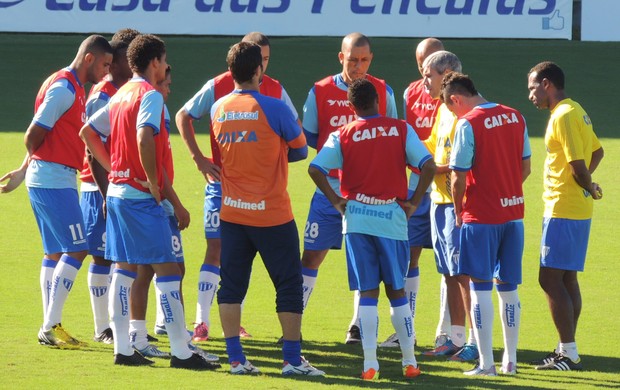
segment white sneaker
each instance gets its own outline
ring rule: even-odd
[[[390,335],[386,340],[379,345],[379,347],[386,348],[396,348],[400,347],[399,339],[397,334],[395,333],[391,335]]]
[[[324,376],[325,372],[317,369],[311,365],[302,357],[301,360],[301,364],[298,366],[294,366],[289,363],[285,361],[283,367],[282,371],[282,375],[295,375],[318,376]]]
[[[506,366],[502,365],[501,370],[501,372],[505,375],[516,375],[517,373],[517,367],[515,363],[511,362],[509,362]]]
[[[209,353],[206,351],[196,346],[193,343],[189,342],[188,345],[189,349],[194,353],[199,355],[209,362],[215,362],[219,361],[219,356]]]
[[[139,349],[134,346],[133,345],[133,349],[140,353],[143,356],[149,358],[147,357],[154,358],[163,358],[167,359],[171,357],[171,354],[167,352],[163,351],[162,351],[156,346],[152,344],[148,344],[145,348],[141,349]]]
[[[243,364],[237,361],[238,362],[232,362],[231,364],[231,368],[230,370],[231,374],[241,375],[250,374],[258,374],[260,373],[259,369],[252,365],[249,360],[245,360],[247,361]]]
[[[495,365],[492,366],[488,369],[483,369],[478,365],[472,369],[463,373],[464,375],[469,376],[497,376]]]

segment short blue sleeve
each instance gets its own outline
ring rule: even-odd
[[[307,132],[315,134],[318,134],[319,131],[318,126],[318,111],[316,103],[315,88],[314,90],[314,86],[309,92],[303,108],[303,122],[302,120],[303,129]]]
[[[398,118],[397,107],[395,101],[394,93],[392,89],[389,85],[386,84],[386,114],[385,116],[397,119]]]
[[[266,117],[271,128],[286,141],[289,142],[297,138],[301,135],[302,131],[289,107],[283,101],[263,95],[255,92],[253,95],[261,107]]]
[[[425,146],[420,140],[414,129],[408,123],[407,125],[406,148],[407,162],[409,165],[417,167],[419,170],[429,160],[433,158]]]
[[[163,96],[155,90],[150,90],[143,95],[140,106],[136,126],[136,130],[137,130],[143,127],[150,127],[154,130],[154,135],[159,133],[162,122],[162,114],[164,106]]]
[[[94,94],[90,96],[86,103],[85,110],[87,118],[89,118],[96,112],[102,108],[107,104],[111,97],[106,93],[102,91],[99,91]]]
[[[212,106],[215,102],[214,81],[212,78],[183,106],[184,110],[195,120],[200,119],[206,115],[210,114]]]
[[[108,104],[90,116],[88,121],[88,125],[96,132],[102,137],[109,137],[111,129],[110,127],[109,108],[109,104]]]
[[[466,171],[470,170],[473,164],[475,149],[475,145],[473,129],[469,121],[462,119],[457,122],[455,133],[455,138],[449,164],[450,169],[458,171]]]
[[[75,98],[75,90],[72,84],[66,79],[59,79],[50,86],[47,90],[43,101],[35,114],[32,122],[37,125],[48,130],[52,129],[58,120],[66,111],[70,109],[74,102]]]
[[[343,157],[339,137],[339,131],[333,131],[328,137],[322,148],[309,165],[321,170],[324,174],[328,174],[330,170],[342,168],[343,162]]]
[[[524,145],[522,159],[526,159],[530,158],[532,153],[530,144],[528,132],[527,125],[525,125],[524,136]],[[526,123],[524,117],[523,119],[524,123]]]

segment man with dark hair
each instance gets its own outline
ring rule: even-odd
[[[9,180],[7,184],[0,186],[0,192],[9,192],[18,187],[25,178],[32,207],[41,235],[45,254],[42,265],[40,277],[43,304],[44,322],[38,334],[39,343],[64,348],[77,348],[82,344],[68,334],[61,325],[62,309],[88,250],[88,244],[84,235],[83,220],[79,205],[76,180],[76,171],[82,168],[85,148],[78,135],[85,117],[85,82],[97,83],[108,73],[112,57],[112,49],[106,39],[99,35],[91,35],[82,42],[72,63],[67,67],[51,75],[41,86],[35,101],[35,115],[25,134],[26,156],[20,168],[3,176],[0,181]]]
[[[455,72],[444,75],[440,94],[442,102],[458,117],[454,141],[449,163],[452,170],[451,189],[457,226],[460,226],[460,255],[457,271],[459,275],[468,275],[471,279],[471,317],[475,319],[474,331],[478,344],[480,359],[476,367],[463,374],[479,376],[496,376],[492,350],[493,306],[491,293],[494,281],[497,290],[504,338],[504,351],[501,370],[504,374],[513,375],[517,373],[517,348],[521,311],[517,288],[522,280],[521,266],[524,243],[524,201],[522,184],[530,172],[530,157],[531,153],[525,120],[518,111],[506,106],[488,102],[480,96],[468,76]]]
[[[276,290],[276,308],[284,336],[282,351],[284,359],[282,375],[324,375],[301,357],[300,333],[302,312],[302,280],[299,253],[299,239],[291,208],[290,199],[286,189],[288,180],[288,163],[307,158],[307,147],[305,138],[290,109],[280,100],[262,95],[258,92],[263,72],[260,46],[247,42],[241,42],[232,46],[227,55],[227,63],[235,84],[235,90],[215,103],[211,109],[212,128],[221,156],[222,171],[221,250],[221,281],[217,297],[232,374],[254,374],[259,372],[244,355],[239,336],[242,302],[246,296],[254,257],[260,254]]]
[[[417,208],[433,178],[435,167],[432,158],[411,127],[404,121],[379,115],[379,98],[373,83],[365,79],[355,79],[349,86],[348,99],[358,119],[332,133],[310,166],[308,171],[314,182],[338,212],[344,216],[344,229],[350,289],[360,291],[359,317],[364,358],[362,380],[376,380],[379,376],[379,364],[377,359],[378,301],[380,282],[384,283],[387,297],[390,301],[392,323],[400,341],[404,377],[416,377],[421,373],[414,355],[414,331],[411,313],[404,289],[404,283],[409,261],[409,247],[407,239],[407,219]],[[420,181],[412,197],[408,199],[407,178],[407,163],[421,170]],[[327,177],[331,169],[341,169],[341,196],[332,189]]]
[[[599,185],[592,181],[592,175],[605,154],[593,128],[591,120],[581,105],[569,98],[564,89],[564,74],[557,64],[546,61],[535,65],[528,74],[529,98],[538,109],[549,109],[551,114],[545,133],[545,143],[547,154],[545,162],[543,199],[545,204],[540,260],[539,282],[547,297],[552,317],[559,335],[559,342],[555,350],[543,358],[533,362],[538,368],[565,371],[583,369],[578,352],[575,339],[576,329],[582,306],[581,294],[576,272],[584,271],[594,201],[602,198],[602,191]]]
[[[112,36],[112,41],[120,41],[125,43],[129,45],[133,39],[139,35],[140,35],[140,32],[134,29],[128,28],[124,28],[119,30]]]
[[[210,311],[220,278],[220,262],[221,250],[220,229],[221,185],[219,175],[221,164],[220,153],[212,131],[210,131],[211,158],[205,157],[196,141],[194,126],[194,121],[210,115],[211,108],[217,100],[233,91],[235,83],[229,70],[207,81],[207,83],[176,113],[176,123],[180,133],[198,169],[204,176],[206,180],[204,206],[204,228],[207,245],[205,256],[199,274],[197,308],[193,339],[197,342],[208,340],[210,323]],[[279,99],[286,103],[298,121],[297,111],[283,86],[275,79],[263,74],[260,84],[260,93],[264,95]],[[256,44],[260,46],[262,60],[263,72],[267,71],[270,58],[270,46],[269,39],[263,34],[259,32],[250,32],[243,37],[242,41]],[[239,333],[240,337],[251,337],[244,327],[240,327]],[[161,332],[161,328],[156,326],[156,333]]]
[[[129,328],[128,296],[139,265],[151,265],[158,277],[157,282],[161,296],[162,307],[165,312],[172,356],[170,367],[201,370],[212,369],[219,367],[190,350],[187,343],[180,289],[181,273],[173,251],[169,222],[160,203],[163,195],[170,194],[171,188],[165,174],[164,163],[169,144],[167,131],[160,129],[164,124],[163,97],[153,86],[165,78],[167,68],[165,43],[155,35],[138,35],[129,46],[127,55],[134,77],[119,90],[105,107],[97,112],[81,130],[80,135],[94,156],[110,174],[106,203],[108,212],[106,224],[107,238],[105,256],[116,263],[110,288],[110,309],[111,325],[114,335],[115,365],[145,365],[154,363],[132,349],[128,334]],[[110,150],[108,155],[100,136],[109,136]]]
[[[104,258],[105,246],[105,220],[103,206],[108,184],[107,173],[91,155],[87,152],[80,175],[80,205],[84,221],[84,230],[87,240],[92,261],[89,267],[87,279],[95,327],[93,341],[113,344],[113,337],[109,322],[108,303],[111,261]],[[126,53],[130,42],[122,40],[113,40],[109,43],[113,51],[113,57],[110,66],[110,72],[98,83],[91,88],[86,105],[86,117],[90,118],[94,113],[105,106],[109,100],[132,76],[132,72],[129,66]]]
[[[397,118],[397,112],[393,91],[385,81],[367,74],[373,58],[370,41],[366,36],[358,32],[348,34],[343,38],[338,58],[341,65],[341,73],[323,78],[315,83],[309,92],[304,107],[303,128],[309,145],[319,152],[331,132],[355,119],[347,102],[348,87],[352,81],[362,78],[369,80],[376,88],[379,101],[379,113],[388,117]],[[304,248],[302,256],[302,269],[304,281],[304,308],[307,305],[317,280],[319,267],[326,257],[330,249],[340,249],[342,245],[342,216],[330,203],[321,191],[317,189],[313,195],[311,202],[304,233]],[[350,344],[361,343],[358,317],[359,291],[354,294],[353,315],[347,331],[345,343]],[[338,171],[333,170],[327,178],[335,191],[339,193]]]

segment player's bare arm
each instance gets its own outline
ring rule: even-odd
[[[154,136],[154,130],[148,126],[139,128],[137,134],[138,146],[140,161],[146,174],[148,188],[158,204],[161,202],[161,195],[159,189],[159,185],[157,177],[156,154],[156,150]]]
[[[432,159],[428,159],[421,168],[418,185],[411,198],[404,202],[399,202],[405,212],[408,220],[411,217],[421,202],[426,192],[426,190],[432,182],[437,170],[437,167],[435,163]]]
[[[195,135],[195,131],[193,125],[193,120],[184,108],[181,108],[177,113],[175,117],[175,121],[180,134],[189,151],[191,156],[195,163],[198,170],[202,173],[206,180],[209,180],[208,176],[210,176],[216,181],[220,181],[220,168],[215,164],[209,158],[205,157],[197,143]]]
[[[180,200],[169,179],[168,173],[164,169],[164,184],[162,193],[167,200],[172,204],[177,221],[178,226],[179,230],[183,230],[189,226],[190,222],[190,214],[188,210],[184,207]]]
[[[100,137],[97,133],[90,125],[86,124],[81,128],[79,135],[92,155],[108,173],[111,169],[111,165],[110,158],[109,154],[105,148],[104,144]]]
[[[28,153],[27,153],[21,165],[18,169],[11,171],[7,173],[0,178],[0,182],[8,181],[4,184],[0,184],[0,193],[8,193],[19,187],[24,180],[28,164],[30,159]]]
[[[467,171],[452,171],[451,178],[451,189],[456,219],[456,224],[458,227],[462,227],[462,205],[466,187],[466,181]]]
[[[323,193],[328,199],[331,203],[340,213],[344,215],[346,208],[347,200],[337,195],[336,193],[330,185],[325,174],[320,170],[312,166],[308,167],[308,173],[316,185]]]
[[[590,174],[594,173],[601,161],[604,156],[604,151],[602,147],[592,152],[592,153],[591,161],[589,167]]]
[[[600,199],[602,196],[602,190],[598,184],[592,182],[592,180],[590,172],[586,165],[584,160],[577,160],[569,162],[573,177],[578,184],[587,191],[591,194],[593,199],[596,200]]]

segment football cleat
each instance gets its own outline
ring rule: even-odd
[[[324,376],[325,372],[314,367],[302,357],[301,360],[301,364],[297,366],[293,366],[293,365],[285,361],[283,364],[282,375],[294,375],[317,376]]]
[[[69,335],[60,324],[54,326],[48,331],[43,331],[43,328],[40,328],[38,335],[38,339],[40,344],[45,345],[55,346],[62,349],[77,349],[87,344],[81,342]]]
[[[206,360],[200,355],[196,353],[192,353],[190,357],[186,359],[181,359],[173,355],[170,361],[170,367],[175,368],[187,369],[194,370],[214,370],[222,366],[218,363],[210,362]]]
[[[539,370],[554,370],[563,371],[582,370],[583,368],[580,357],[576,362],[572,360],[567,356],[566,356],[561,353],[557,356],[556,356],[552,363],[544,366],[537,366],[536,369]]]
[[[93,338],[94,341],[106,344],[113,344],[114,339],[113,338],[113,333],[111,329],[112,328],[108,328],[99,334],[95,334]]]
[[[207,325],[203,322],[199,323],[201,324],[196,324],[196,325],[194,329],[194,335],[192,339],[195,342],[204,342],[208,340],[209,334],[209,329]]]
[[[167,352],[163,351],[160,350],[157,346],[150,344],[148,344],[145,348],[141,349],[136,348],[134,345],[133,348],[143,356],[145,357],[156,358],[162,358],[167,359],[171,357],[171,354]]]
[[[423,352],[423,355],[428,356],[451,356],[458,352],[460,348],[453,344],[453,343],[449,338],[445,344],[439,346],[432,350]]]
[[[475,360],[479,358],[479,352],[477,346],[473,344],[465,344],[460,350],[451,356],[447,359],[453,361],[458,361],[462,362]]]
[[[239,337],[242,338],[250,338],[253,336],[247,332],[244,327],[241,326],[239,332]]]
[[[395,333],[391,335],[390,335],[386,340],[379,345],[379,347],[386,348],[396,348],[400,347],[399,339],[397,334]]]
[[[472,369],[463,373],[464,375],[469,376],[497,376],[495,365],[492,366],[488,369],[483,369],[478,365],[477,365]]]
[[[403,366],[403,373],[404,377],[411,378],[417,377],[421,374],[421,370],[417,367],[413,365],[410,364],[408,365]]]
[[[154,361],[147,359],[137,352],[134,351],[133,355],[129,356],[121,354],[114,355],[114,365],[135,366],[141,366],[154,364]]]
[[[516,375],[517,373],[517,368],[516,363],[510,362],[506,365],[502,365],[501,369],[501,373],[505,375]]]
[[[366,371],[362,371],[361,379],[365,381],[371,381],[378,380],[380,376],[379,374],[379,370],[375,370],[374,368],[371,368]]]
[[[356,325],[352,325],[347,332],[347,335],[345,340],[345,344],[357,344],[361,343],[361,337],[360,328]]]
[[[209,362],[215,362],[219,361],[219,356],[209,353],[202,349],[196,346],[190,342],[189,344],[188,342],[188,348],[194,353],[199,355]]]
[[[545,366],[550,364],[553,363],[554,359],[560,355],[554,351],[553,351],[546,355],[542,358],[532,361],[529,363],[535,366]]]
[[[245,360],[247,361],[243,364],[237,361],[231,363],[231,367],[230,372],[236,375],[259,374],[260,370],[251,364],[249,360]]]

